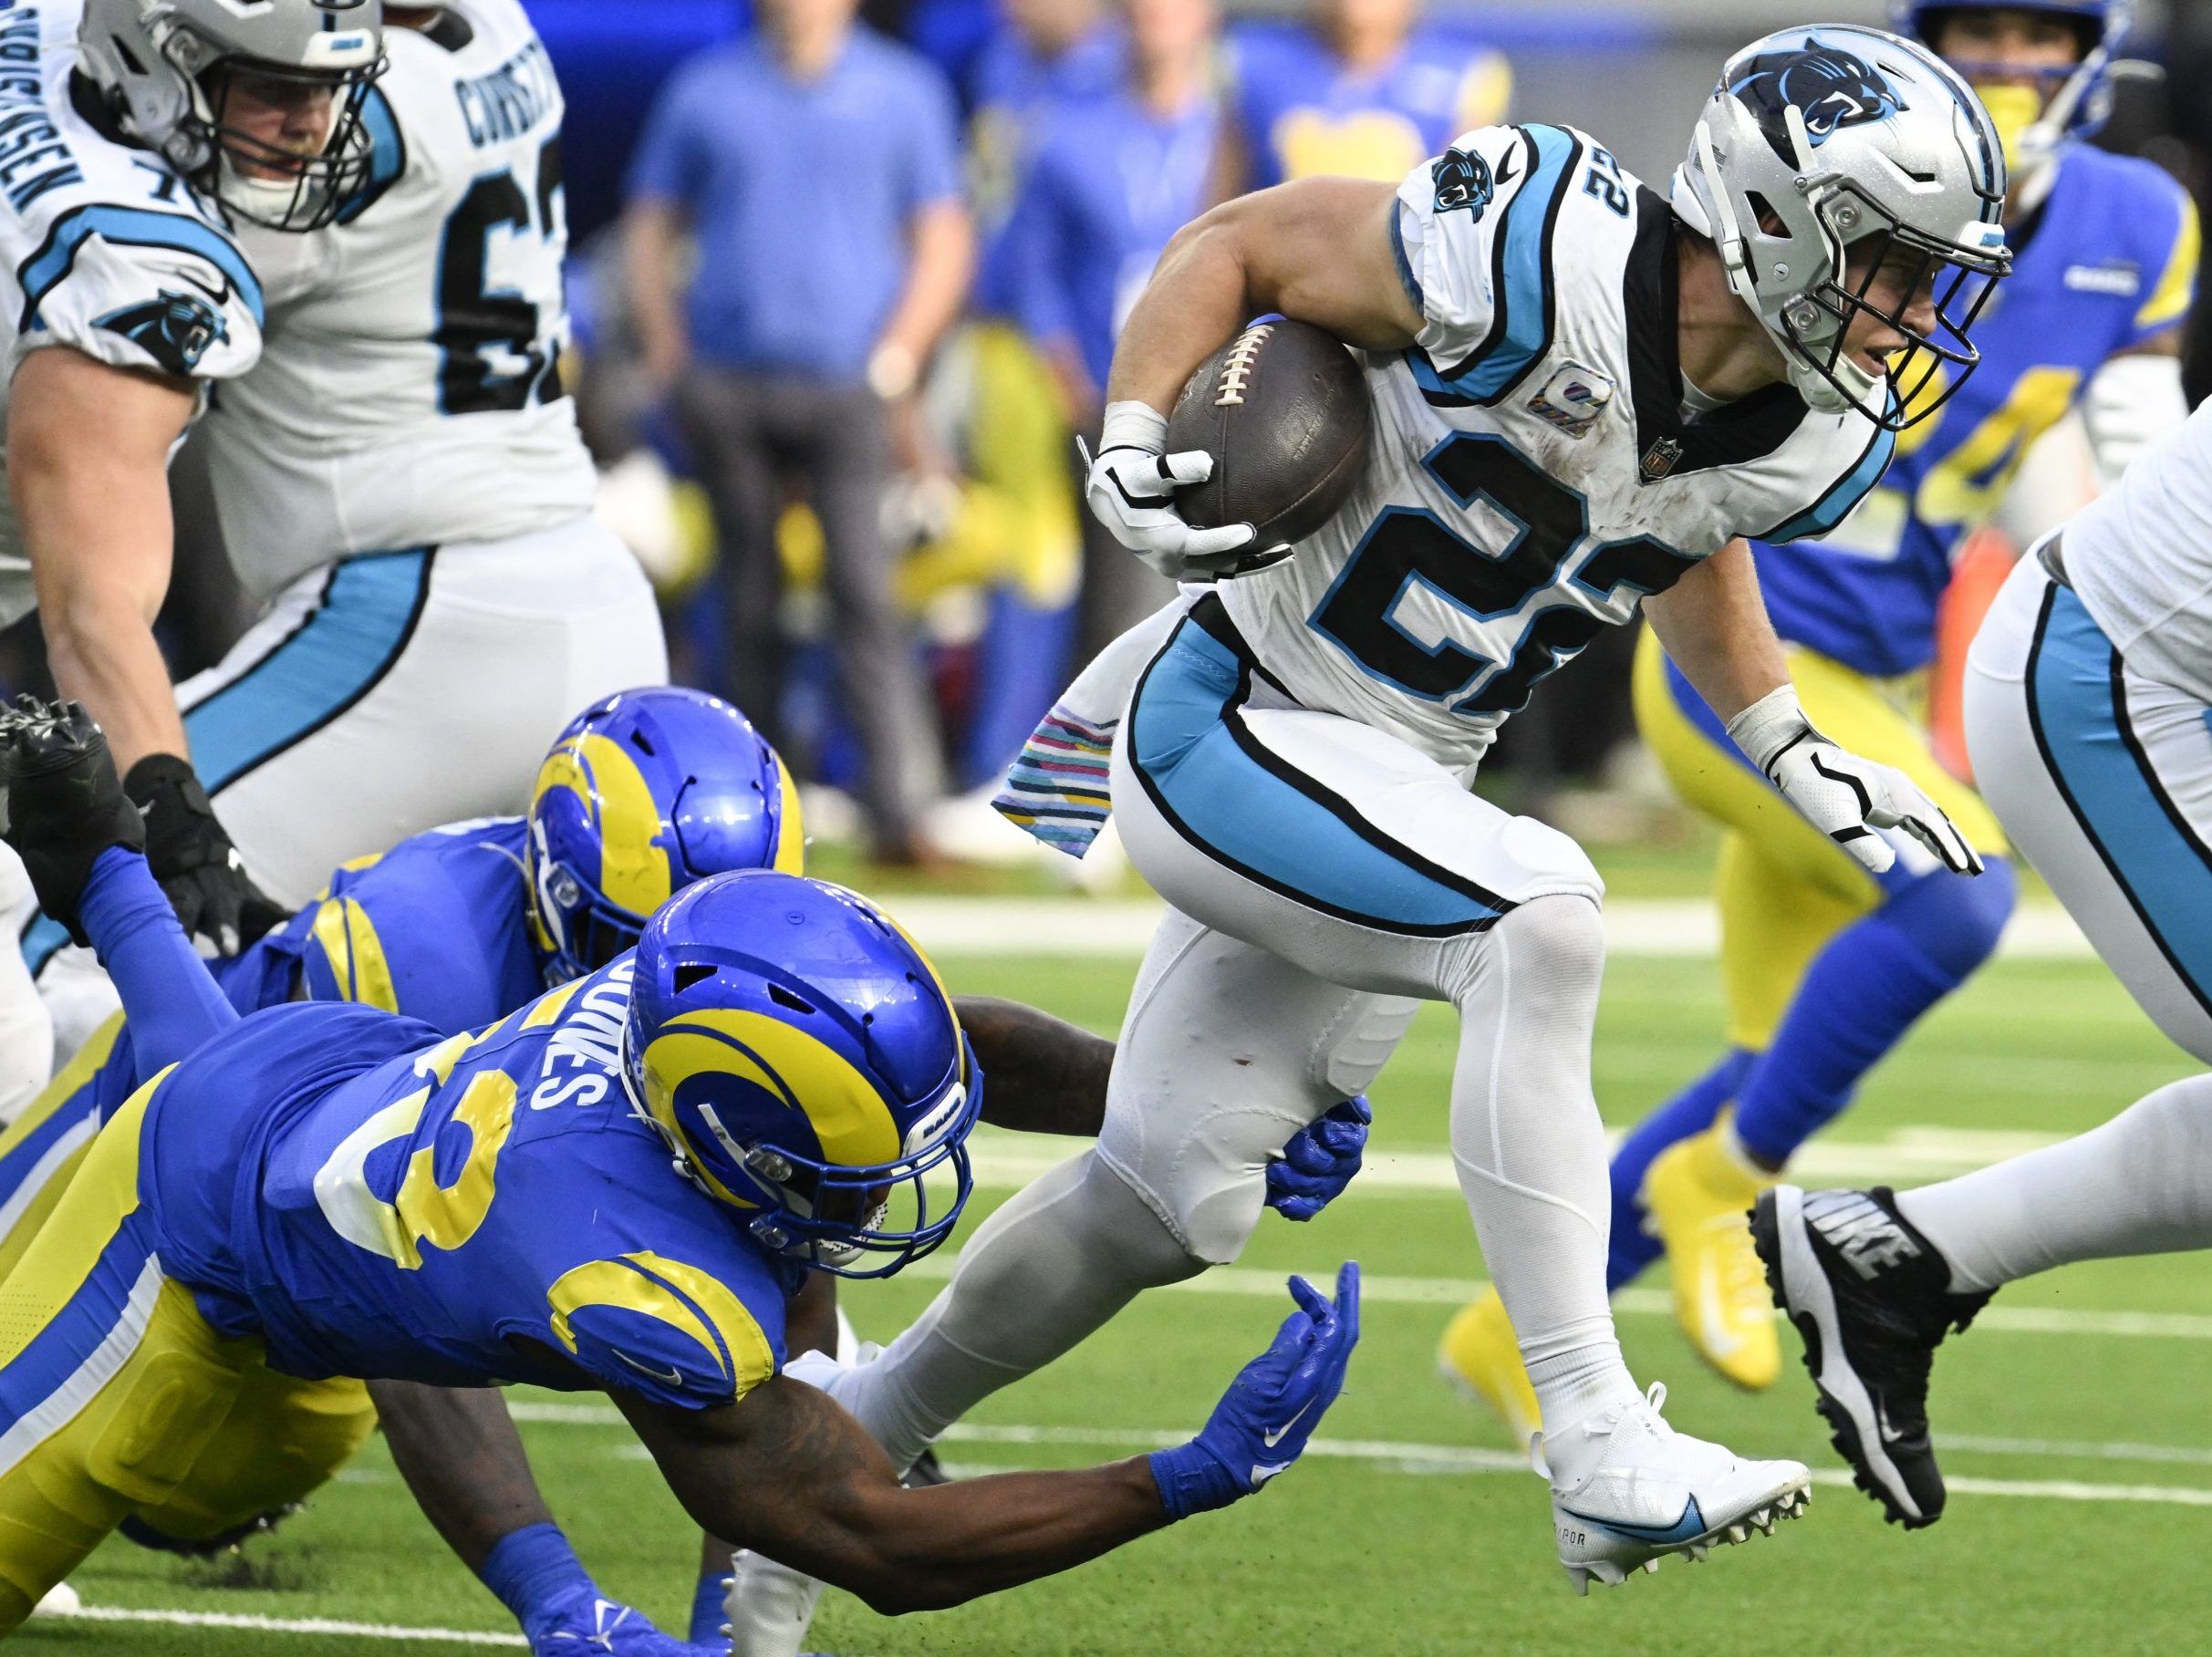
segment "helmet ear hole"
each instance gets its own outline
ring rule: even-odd
[[[713,976],[716,968],[707,964],[691,963],[677,967],[673,975],[673,986],[678,996],[685,994],[701,981]]]
[[[1747,192],[1746,201],[1754,221],[1762,232],[1771,236],[1787,235],[1787,228],[1783,220],[1762,193],[1754,191]]]

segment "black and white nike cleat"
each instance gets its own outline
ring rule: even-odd
[[[1990,1297],[1951,1293],[1949,1265],[1936,1247],[1904,1218],[1890,1189],[1805,1191],[1785,1184],[1760,1196],[1752,1214],[1752,1236],[1774,1297],[1802,1339],[1805,1363],[1818,1388],[1818,1409],[1832,1428],[1833,1447],[1854,1469],[1854,1484],[1883,1506],[1888,1519],[1914,1529],[1934,1523],[1941,1515],[1947,1493],[1929,1437],[1926,1401],[1933,1351],[1954,1328],[1963,1331]]]

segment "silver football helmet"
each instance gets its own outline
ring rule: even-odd
[[[286,231],[307,231],[327,224],[368,176],[370,159],[361,115],[369,88],[383,67],[381,0],[86,0],[78,34],[82,65],[125,136],[164,155],[194,187],[249,222]],[[251,90],[265,99],[300,98],[317,108],[327,93],[328,113],[319,142],[313,150],[258,135],[237,125],[232,94]]]
[[[2001,144],[1988,114],[1961,77],[1918,45],[1870,27],[1823,26],[1785,30],[1753,42],[1729,61],[1669,190],[1674,209],[1719,249],[1732,287],[1781,347],[1791,382],[1811,408],[1831,413],[1854,409],[1886,430],[1900,430],[1931,415],[1979,362],[1968,332],[1997,280],[2009,274],[2011,261],[1999,219],[2008,182]],[[1843,349],[1849,326],[1860,313],[1874,314],[1909,342],[1874,374]],[[1936,303],[1933,326],[1914,326],[1907,315],[1932,285]],[[1906,296],[1886,306],[1874,295],[1878,283]]]

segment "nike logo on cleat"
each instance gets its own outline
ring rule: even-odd
[[[1672,1525],[1665,1527],[1637,1525],[1625,1521],[1604,1519],[1566,1509],[1570,1517],[1626,1539],[1661,1546],[1678,1546],[1704,1534],[1708,1528],[1696,1498],[1687,1500],[1682,1515]]]
[[[1863,1279],[1870,1280],[1886,1268],[1921,1256],[1922,1250],[1893,1218],[1871,1197],[1855,1190],[1809,1194],[1803,1204],[1804,1219]]]

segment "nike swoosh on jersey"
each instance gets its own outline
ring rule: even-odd
[[[613,1353],[619,1361],[643,1374],[667,1383],[671,1385],[681,1385],[684,1379],[680,1372],[675,1369],[662,1370],[641,1362],[617,1349]]]
[[[1263,1446],[1271,1449],[1276,1446],[1283,1437],[1313,1406],[1314,1401],[1310,1400],[1299,1411],[1275,1429],[1262,1433]]]

